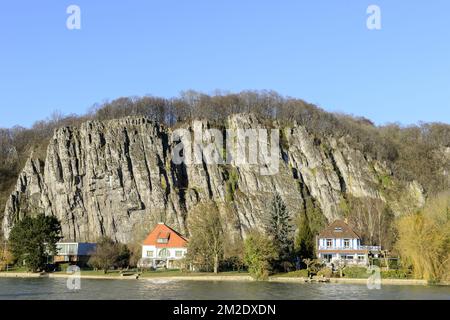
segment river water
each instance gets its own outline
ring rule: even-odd
[[[0,300],[62,300],[113,300],[117,299],[124,300],[316,300],[325,299],[338,300],[342,299],[355,300],[383,300],[429,299],[450,300],[450,287],[436,286],[383,285],[380,290],[369,290],[366,285],[352,284],[303,284],[263,282],[232,282],[198,281],[146,280],[81,280],[81,290],[75,291],[67,290],[67,279],[0,279]]]

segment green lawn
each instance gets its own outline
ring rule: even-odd
[[[1,273],[28,273],[28,270],[24,267],[10,267],[9,266],[8,271],[4,270],[1,271]]]

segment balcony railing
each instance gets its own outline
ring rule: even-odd
[[[381,251],[381,246],[361,246],[359,247],[363,249],[361,250],[376,251]]]
[[[360,245],[362,246],[351,247],[353,246],[344,247],[346,246],[319,246],[319,250],[349,250],[347,251],[356,250],[354,251],[358,250],[377,251],[381,251],[381,247],[379,246],[364,246]]]

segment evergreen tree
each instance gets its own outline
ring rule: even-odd
[[[293,239],[292,232],[291,219],[288,211],[284,202],[279,194],[276,194],[271,204],[269,215],[266,225],[266,231],[269,236],[273,239],[275,245],[278,250],[279,262],[281,264],[285,264],[291,262],[292,258],[293,246]]]
[[[305,259],[312,259],[314,256],[314,251],[315,247],[314,240],[314,235],[311,229],[308,217],[305,212],[301,212],[299,216],[297,221],[298,231],[296,237],[295,244],[296,252],[302,262]]]
[[[24,261],[26,266],[30,271],[35,272],[44,270],[49,255],[55,255],[57,251],[56,248],[56,244],[61,238],[61,225],[57,218],[52,216],[46,216],[42,214],[34,218],[29,216],[27,216],[15,225],[11,232],[9,242],[11,252],[13,255],[19,262]]]

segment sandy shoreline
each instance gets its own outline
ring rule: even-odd
[[[239,281],[249,282],[256,281],[250,276],[246,275],[238,276],[229,276],[211,275],[205,276],[199,275],[197,276],[186,276],[146,277],[144,276],[139,278],[138,281]],[[21,273],[4,273],[0,273],[0,278],[67,278],[71,275],[61,274],[43,274]],[[427,280],[413,279],[381,279],[381,285],[419,285],[424,286],[428,285]],[[81,279],[108,280],[132,280],[137,281],[136,276],[123,276],[81,275]],[[277,276],[269,278],[268,282],[284,283],[305,283],[307,279],[303,278],[285,277],[275,277]],[[352,284],[366,284],[368,279],[334,278],[331,278],[329,283]],[[450,285],[450,283],[442,283],[438,285]]]

